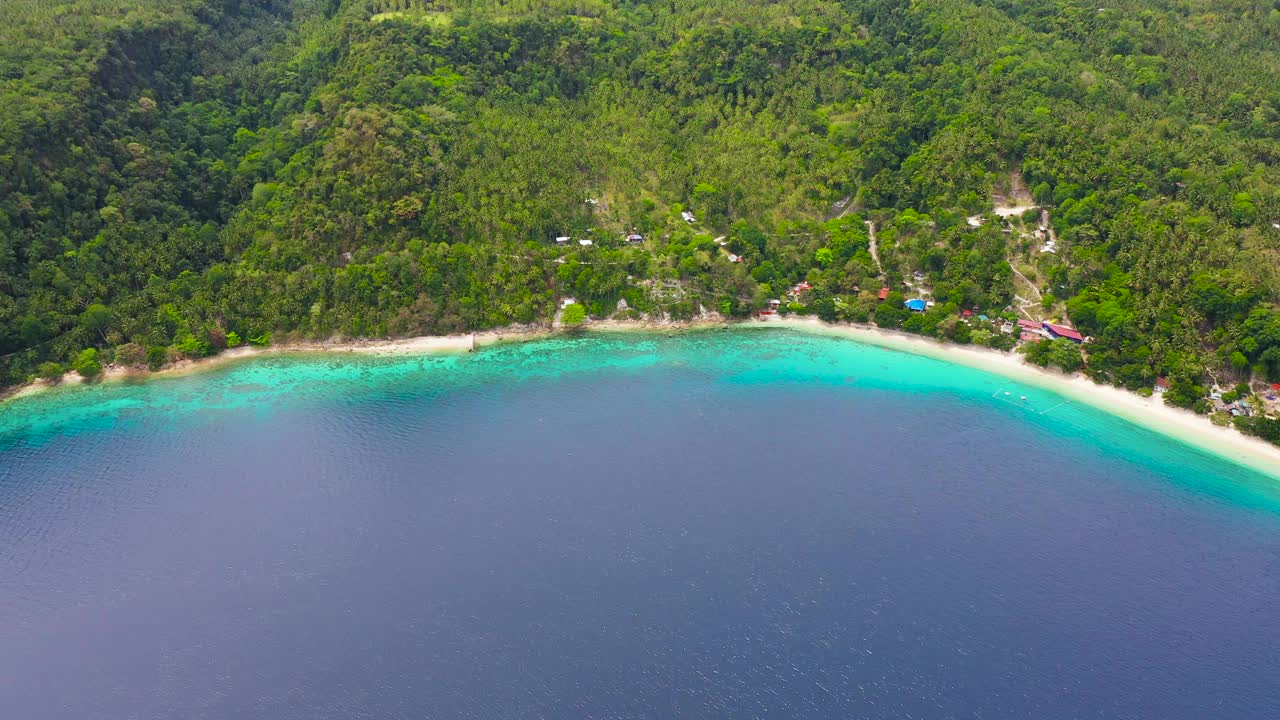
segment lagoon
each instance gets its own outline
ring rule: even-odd
[[[187,377],[55,391],[0,405],[0,706],[23,718],[674,717],[1266,717],[1280,706],[1280,489],[1272,478],[1032,386],[932,358],[786,330],[737,329],[677,334],[596,334],[494,346],[470,355],[383,358],[317,355],[258,359]]]

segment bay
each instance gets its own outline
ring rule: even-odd
[[[0,707],[22,718],[687,717],[1141,718],[1270,717],[1280,705],[1280,495],[1276,480],[1034,387],[945,362],[831,338],[778,330],[723,330],[676,335],[596,334],[498,346],[465,356],[374,358],[324,355],[260,359],[188,377],[54,391],[0,406]]]

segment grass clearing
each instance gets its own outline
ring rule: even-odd
[[[407,11],[398,11],[379,13],[372,16],[369,22],[382,22],[390,20],[397,20],[435,27],[447,27],[453,23],[452,13],[445,11],[420,11],[411,10]]]

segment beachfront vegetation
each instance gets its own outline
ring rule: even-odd
[[[1216,382],[1280,381],[1280,12],[1261,0],[940,0],[923,4],[897,0],[359,0],[12,0],[0,8],[0,382],[10,385],[97,350],[96,361],[151,365],[211,354],[242,341],[442,333],[552,320],[561,297],[574,296],[590,316],[691,318],[704,311],[745,318],[782,298],[781,311],[807,313],[1006,349],[1016,341],[997,324],[1023,316],[1072,323],[1089,337],[1085,371],[1098,380],[1139,390],[1163,375],[1190,393]],[[1079,364],[1056,342],[1028,356],[1064,368]],[[923,295],[935,301],[925,313],[908,313],[901,301]],[[992,201],[1042,207],[996,217]],[[785,297],[801,281],[813,289]]]
[[[1032,342],[1024,344],[1019,350],[1026,356],[1028,361],[1041,367],[1054,367],[1068,373],[1073,373],[1081,369],[1083,361],[1080,345],[1066,338],[1058,338],[1051,341]]]
[[[587,313],[585,307],[578,303],[573,303],[565,306],[562,316],[562,321],[564,325],[572,327],[581,325],[587,319]]]

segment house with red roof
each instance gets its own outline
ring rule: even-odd
[[[1066,338],[1077,343],[1084,343],[1084,338],[1077,330],[1064,326],[1046,322],[1042,323],[1043,328],[1053,339],[1062,338]]]
[[[878,298],[881,301],[886,301],[890,292],[890,288],[886,287],[882,287],[879,291]]]

